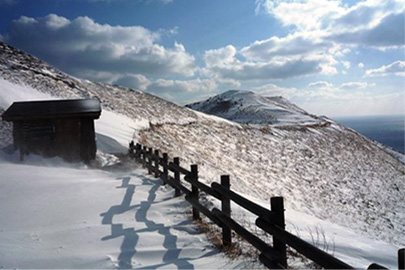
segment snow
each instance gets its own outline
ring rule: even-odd
[[[97,148],[103,152],[108,153],[126,153],[128,150],[128,146],[133,137],[134,132],[143,128],[146,126],[142,122],[138,123],[134,121],[128,117],[107,110],[103,110],[99,119],[95,121],[95,125],[97,140]]]
[[[28,86],[15,84],[1,78],[0,79],[0,107],[7,109],[13,102],[31,100],[46,100],[51,99],[49,94],[42,93]]]
[[[241,267],[238,261],[232,262],[210,244],[204,234],[199,233],[186,214],[188,205],[183,198],[173,198],[175,192],[170,188],[160,186],[160,180],[151,178],[145,175],[145,170],[136,168],[132,162],[125,168],[118,166],[120,170],[109,171],[104,169],[113,168],[118,159],[105,153],[126,152],[135,131],[149,125],[145,120],[136,122],[125,116],[104,109],[101,116],[96,122],[96,127],[98,149],[96,165],[109,165],[101,169],[91,168],[81,163],[67,163],[58,157],[47,159],[34,155],[29,155],[21,162],[17,151],[12,154],[0,152],[0,211],[2,216],[0,223],[0,268],[148,268],[192,268],[196,269]],[[26,86],[21,86],[1,79],[0,84],[1,105],[6,108],[14,101],[49,99],[53,97]]]
[[[203,101],[188,105],[186,106],[195,110],[219,116],[239,123],[260,124],[271,124],[276,126],[297,125],[308,125],[321,124],[324,122],[310,115],[300,108],[292,104],[282,97],[264,97],[250,91],[231,90]]]
[[[173,189],[160,186],[160,180],[153,179],[145,175],[145,170],[130,168],[126,171],[112,172],[95,169],[87,169],[77,164],[78,168],[56,161],[48,160],[48,166],[44,166],[40,157],[31,157],[31,164],[22,164],[9,161],[3,157],[0,161],[0,190],[0,210],[2,217],[0,221],[0,268],[78,268],[82,269],[97,268],[109,269],[118,268],[159,268],[193,268],[198,269],[235,267],[239,262],[231,262],[208,242],[204,234],[199,233],[185,213],[187,205],[182,198],[173,198]]]
[[[241,267],[242,262],[229,260],[209,243],[204,234],[199,233],[186,214],[188,205],[183,198],[173,198],[175,192],[170,188],[160,186],[160,180],[151,178],[145,175],[145,170],[136,168],[132,162],[124,168],[119,166],[119,170],[108,171],[107,168],[113,168],[118,159],[114,159],[106,153],[126,152],[128,144],[136,130],[146,126],[145,121],[136,122],[125,116],[104,109],[101,118],[96,123],[96,127],[98,150],[97,159],[104,159],[101,165],[108,165],[101,169],[91,168],[81,163],[68,164],[58,157],[49,159],[29,154],[22,163],[19,159],[18,151],[10,155],[0,151],[0,211],[2,216],[0,223],[0,268],[107,268],[192,268],[196,269]],[[46,95],[31,88],[6,82],[1,82],[1,95],[5,107],[16,100],[39,99],[51,99],[51,95]],[[105,162],[109,158],[112,163]]]
[[[270,196],[284,196],[286,200],[287,226],[293,233],[297,230],[305,239],[311,241],[310,232],[323,231],[335,248],[335,255],[354,266],[366,268],[373,261],[395,269],[396,251],[405,242],[405,201],[398,199],[404,197],[404,165],[375,143],[328,119],[313,117],[280,97],[262,99],[258,97],[242,102],[247,121],[260,116],[254,125],[237,124],[231,121],[185,109],[148,94],[114,86],[74,79],[29,56],[16,54],[7,55],[12,49],[0,51],[6,63],[0,65],[0,108],[5,109],[14,101],[58,98],[98,98],[102,101],[103,111],[100,119],[96,121],[98,151],[97,159],[91,167],[80,163],[68,164],[58,158],[46,159],[30,155],[21,163],[17,154],[0,153],[0,243],[0,267],[41,268],[119,268],[130,264],[136,268],[176,268],[191,263],[196,268],[247,268],[239,262],[230,262],[215,250],[187,219],[187,208],[181,198],[173,199],[172,189],[159,186],[157,180],[146,176],[144,170],[117,164],[119,159],[110,153],[125,153],[132,135],[137,142],[168,152],[170,157],[181,156],[181,165],[198,164],[202,181],[209,183],[219,180],[220,174],[231,174],[232,189],[266,206]],[[273,113],[283,111],[272,125],[261,125],[269,112]],[[4,136],[12,131],[2,123],[1,143],[8,141]],[[42,76],[38,71],[50,70],[54,76]],[[233,214],[238,215],[238,209],[233,207]],[[116,213],[110,223],[110,213]]]

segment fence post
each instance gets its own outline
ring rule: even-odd
[[[142,163],[142,167],[144,168],[146,167],[147,153],[147,147],[145,146],[143,146],[143,154]]]
[[[164,186],[166,183],[166,179],[168,179],[168,155],[167,153],[163,153],[163,173],[162,178]]]
[[[191,172],[192,190],[190,196],[193,199],[198,202],[199,200],[199,188],[193,185],[194,182],[198,182],[198,165],[193,164],[192,166],[191,164]],[[193,216],[193,220],[201,219],[200,218],[200,213],[198,209],[194,207],[192,208]]]
[[[135,154],[134,153],[135,148],[134,150],[134,141],[132,140],[129,144],[129,150],[128,152],[129,156],[131,159],[134,158]]]
[[[180,182],[180,172],[176,171],[174,173],[174,181]],[[173,160],[173,163],[178,166],[180,166],[180,161],[179,157],[175,157]],[[179,189],[175,188],[175,197],[177,197],[181,195],[181,191]]]
[[[403,248],[398,250],[398,269],[401,270],[405,270],[405,248]]]
[[[271,200],[271,211],[275,214],[274,217],[275,218],[274,223],[277,226],[281,229],[285,230],[284,201],[283,197],[272,197]],[[284,242],[279,240],[273,235],[273,245],[275,250],[279,252],[280,256],[280,264],[287,268],[287,262],[286,245]]]
[[[223,246],[226,247],[230,247],[232,243],[231,236],[231,229],[223,223],[222,232],[222,238]],[[230,198],[226,196],[222,195],[221,198],[221,209],[223,213],[229,217],[231,216],[231,205]],[[221,185],[225,188],[229,190],[230,188],[230,176],[228,175],[221,175]]]
[[[155,178],[158,178],[160,176],[159,173],[159,164],[160,160],[159,155],[159,150],[155,150],[154,155],[155,153]]]
[[[152,160],[153,148],[150,147],[148,153],[148,162],[147,164],[148,174],[152,174]]]
[[[141,146],[138,142],[135,147],[135,155],[134,153],[135,160],[139,162],[140,158],[140,154]]]

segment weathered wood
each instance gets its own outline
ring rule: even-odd
[[[159,161],[160,159],[159,154],[159,150],[155,150],[154,153],[155,167],[156,171],[155,169],[155,176],[154,174],[155,178],[156,178],[160,177],[159,170]]]
[[[279,259],[280,255],[273,248],[268,245],[262,240],[236,222],[230,217],[226,215],[216,208],[212,210],[213,213],[224,225],[229,227],[260,251],[262,252],[263,256],[266,256],[268,260],[274,262],[275,265]]]
[[[271,212],[275,214],[273,216],[274,224],[274,225],[278,226],[280,229],[285,230],[284,203],[283,197],[272,197],[270,202],[271,206]],[[285,267],[286,269],[287,267],[287,256],[286,243],[281,240],[277,239],[277,237],[273,235],[273,246],[276,251],[280,254],[280,259],[279,263]]]
[[[143,167],[145,168],[147,165],[147,151],[148,151],[146,146],[143,146],[142,157],[142,162],[143,160],[142,164],[142,168]]]
[[[147,164],[148,174],[152,174],[152,160],[153,160],[152,158],[153,148],[150,147],[148,150],[147,156],[148,158]]]
[[[208,209],[204,206],[194,199],[189,196],[191,195],[186,195],[185,198],[192,206],[196,208],[202,213],[206,216],[212,221],[216,224],[221,227],[223,226],[222,222]]]
[[[186,195],[188,195],[192,192],[190,190],[182,185],[181,184],[180,182],[176,181],[173,177],[169,176],[167,180],[167,183],[171,186],[176,190],[179,190],[179,195],[175,195],[176,197],[180,196],[182,192]]]
[[[226,189],[219,184],[217,183],[212,183],[211,186],[212,188],[223,195],[227,196],[233,201],[242,207],[255,214],[259,216],[264,216],[270,220],[272,219],[274,214],[269,210],[261,206],[254,203],[249,200],[230,190]]]
[[[405,248],[403,248],[398,250],[398,269],[401,270],[405,270]]]
[[[151,172],[152,173],[160,175],[164,173],[163,172],[162,170],[159,170],[159,168],[157,168],[153,166],[150,168]]]
[[[184,168],[180,167],[180,165],[179,165],[174,162],[170,162],[168,168],[170,171],[174,172],[178,172],[183,174],[188,175],[192,172]]]
[[[163,169],[163,173],[161,177],[163,181],[163,184],[166,184],[166,180],[168,177],[168,155],[167,153],[163,153],[162,163]]]
[[[135,150],[134,141],[133,140],[129,143],[129,147],[128,154],[129,156],[132,160],[135,156]]]
[[[231,202],[229,197],[225,196],[221,196],[221,209],[223,214],[229,217],[231,217]],[[227,247],[231,246],[232,242],[231,237],[231,228],[225,225],[222,228],[222,239],[223,245]],[[229,175],[222,175],[221,178],[221,184],[225,189],[229,190],[230,188],[230,179]]]
[[[220,200],[221,198],[221,194],[213,189],[209,186],[199,181],[192,184],[194,185],[200,189],[202,191]],[[190,175],[186,175],[184,178],[185,181],[191,183],[192,183]]]
[[[140,161],[141,157],[142,146],[138,143],[137,142],[136,149],[136,157],[135,155],[136,160]]]
[[[284,268],[281,264],[280,265],[276,259],[270,259],[263,253],[262,252],[259,256],[260,263],[261,261],[267,268],[272,269],[282,269]]]
[[[192,199],[198,202],[199,200],[199,190],[197,186],[193,184],[198,182],[198,165],[194,164],[190,166],[191,175],[190,173],[192,186],[192,191],[190,195]],[[193,220],[196,220],[200,219],[200,214],[198,209],[194,207],[193,207],[192,211],[193,215]]]
[[[297,251],[318,264],[322,267],[326,269],[353,269],[355,268],[338,259],[325,252],[303,240],[271,223],[263,217],[259,217],[256,221],[256,225],[260,228],[276,237],[278,239],[284,242],[293,248]]]
[[[180,172],[176,170],[175,172],[174,170],[174,181],[178,182],[179,184],[180,182]],[[180,159],[179,157],[175,157],[173,160],[173,164],[177,166],[178,167],[180,167]],[[177,197],[181,195],[180,189],[176,188],[175,191],[175,197]],[[169,170],[170,168],[170,162],[169,164]]]

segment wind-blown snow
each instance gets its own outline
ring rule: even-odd
[[[198,164],[202,182],[219,181],[220,174],[231,174],[232,189],[265,205],[271,196],[281,195],[286,198],[288,227],[293,233],[297,225],[303,236],[308,238],[307,227],[322,226],[327,237],[335,239],[336,255],[357,267],[367,267],[369,263],[375,262],[395,268],[396,249],[405,243],[405,217],[404,184],[405,166],[379,145],[329,119],[312,116],[282,98],[267,98],[255,97],[249,104],[245,99],[237,103],[244,108],[242,119],[256,125],[246,125],[195,112],[139,91],[72,78],[38,60],[0,42],[0,94],[5,95],[4,104],[10,104],[9,92],[14,91],[23,98],[36,99],[43,94],[50,98],[100,98],[104,110],[96,125],[99,152],[97,163],[120,171],[113,156],[106,153],[125,152],[132,133],[135,141],[168,152],[170,157],[180,156],[183,165]],[[44,172],[65,174],[66,178],[56,182],[77,191],[84,189],[93,190],[86,187],[87,176],[105,184],[124,183],[112,178],[125,177],[127,173],[116,175],[112,173],[88,169],[81,163],[65,172],[64,162],[55,160],[38,163],[37,158],[27,158],[26,165],[18,164],[18,156],[8,157],[0,163],[1,176],[20,178],[18,172],[24,177],[32,176],[51,181],[41,173],[36,176],[35,171],[46,166]],[[106,248],[100,248],[104,255],[96,254],[92,263],[85,263],[79,268],[112,267],[119,265],[119,245],[126,243],[116,238],[115,253]],[[114,187],[114,192],[121,192],[116,202],[116,194],[94,191],[108,198],[108,204],[91,197],[100,207],[99,211],[108,211],[110,205],[119,206],[126,190]],[[2,121],[0,128],[2,146],[10,142],[11,127]],[[25,180],[11,182],[1,179],[1,185],[12,185],[7,189],[18,192]],[[135,171],[128,185],[134,184],[137,188],[142,179],[143,171]],[[66,255],[84,262],[90,260],[85,254],[77,254],[70,250]],[[75,185],[80,171],[86,178],[82,184]],[[171,216],[165,214],[153,222],[167,224],[163,220],[165,216],[172,222]],[[61,187],[52,182],[48,185],[58,194]],[[70,204],[85,204],[68,195]],[[99,262],[97,256],[109,255],[105,262]],[[180,207],[178,212],[184,212],[181,204],[174,203],[169,207]],[[18,253],[18,247],[11,244],[16,256],[30,250]],[[129,244],[133,236],[131,224],[126,232],[130,232]],[[385,250],[375,255],[375,249],[380,247]],[[1,194],[0,198],[8,201],[8,194]],[[220,260],[217,267],[227,267],[224,262]],[[99,227],[94,233],[106,235]],[[53,249],[44,249],[48,252],[56,252],[53,246],[47,242]],[[258,100],[262,102],[259,106],[250,106]],[[31,259],[40,266],[40,259],[35,260],[35,256]],[[139,261],[134,257],[133,265],[138,266]],[[152,240],[157,234],[144,236]],[[21,245],[25,242],[15,234]],[[258,123],[273,123],[273,125],[258,125]],[[213,263],[204,266],[217,268]],[[72,187],[67,186],[72,176]],[[150,181],[144,184],[154,187]],[[152,249],[161,246],[151,244]],[[143,201],[136,201],[140,207]],[[86,230],[78,230],[79,235]],[[48,182],[41,184],[45,188]],[[10,209],[7,214],[13,216]],[[93,256],[93,250],[87,254]],[[50,259],[50,265],[55,262]]]
[[[92,268],[100,269],[129,268],[177,268],[198,269],[229,268],[236,267],[240,262],[231,262],[208,242],[204,234],[199,233],[185,213],[186,204],[182,198],[173,198],[173,189],[160,186],[160,180],[148,178],[143,169],[129,169],[125,171],[114,172],[86,169],[77,164],[75,168],[58,160],[48,160],[48,166],[43,165],[40,157],[31,157],[31,165],[10,162],[6,154],[0,160],[0,210],[2,218],[0,220],[0,267],[9,269],[14,268],[42,268],[46,269],[73,268],[87,269]]]

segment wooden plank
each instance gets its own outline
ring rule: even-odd
[[[189,196],[188,194],[185,198],[192,206],[196,208],[202,213],[206,216],[212,221],[216,224],[221,227],[223,226],[222,222],[208,209],[197,201]]]
[[[166,184],[166,180],[168,177],[168,170],[167,166],[168,162],[168,155],[167,153],[163,153],[162,164],[161,164],[163,167],[163,174],[161,176],[162,179],[164,184]]]
[[[181,185],[180,182],[180,172],[176,170],[175,172],[174,170],[174,181],[180,185]],[[180,167],[180,159],[179,157],[175,157],[173,160],[173,163],[178,167]],[[175,197],[177,197],[181,195],[180,189],[176,188],[175,191]]]
[[[351,266],[342,261],[323,251],[305,241],[290,233],[274,225],[269,223],[265,218],[259,217],[256,221],[256,225],[260,228],[276,237],[278,239],[284,242],[305,256],[321,266],[326,269],[355,269]]]
[[[199,182],[192,182],[191,180],[192,176],[190,175],[186,175],[184,178],[185,181],[190,183],[190,184],[194,185],[200,189],[202,191],[220,200],[221,198],[221,194],[213,189],[209,186],[203,183],[198,181]]]
[[[217,183],[213,183],[212,182],[211,187],[222,195],[227,196],[233,201],[242,207],[255,214],[259,216],[261,216],[265,217],[270,220],[272,220],[274,215],[271,211],[261,206],[254,203],[249,200],[230,190],[228,190],[221,186],[221,185]]]
[[[157,178],[160,177],[161,174],[159,170],[159,161],[160,159],[159,154],[159,150],[155,150],[154,152],[154,156],[153,158],[155,162],[154,167],[155,165],[155,175],[153,175]]]
[[[191,171],[188,170],[179,166],[179,165],[174,162],[170,162],[168,168],[170,171],[174,172],[178,172],[186,175],[191,174]]]
[[[270,202],[271,206],[271,212],[274,213],[274,225],[278,226],[280,229],[285,230],[285,223],[284,210],[285,212],[284,205],[284,201],[283,197],[272,197]],[[282,241],[273,235],[273,246],[276,251],[280,254],[280,259],[279,263],[283,265],[286,269],[287,267],[287,251],[285,242]]]
[[[172,186],[175,190],[179,190],[179,195],[177,196],[180,196],[182,191],[185,195],[189,195],[191,192],[190,190],[182,185],[181,184],[180,182],[175,181],[175,179],[173,177],[169,176],[167,180],[168,184]]]
[[[232,242],[231,237],[231,228],[225,225],[222,228],[222,239],[223,245],[228,247],[231,246]],[[221,209],[223,214],[229,217],[231,217],[231,205],[230,198],[226,196],[222,196],[221,203]],[[221,184],[225,189],[229,190],[230,188],[230,179],[229,175],[222,175],[221,178]]]
[[[198,165],[194,164],[192,166],[191,164],[191,169],[192,183],[197,183],[198,181]],[[199,198],[199,191],[198,187],[195,186],[197,185],[192,185],[192,191],[190,195],[190,197],[198,202]],[[197,208],[193,207],[192,211],[193,215],[193,220],[197,220],[201,218],[200,217],[199,211]]]
[[[279,254],[272,247],[268,245],[262,240],[236,222],[231,218],[227,216],[215,207],[212,211],[215,216],[225,225],[228,226],[247,241],[260,251],[261,251],[263,255],[267,258],[269,262],[272,262],[272,265],[277,265],[281,270],[284,266],[277,264],[279,258]]]

